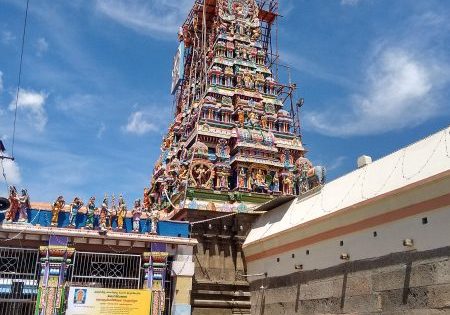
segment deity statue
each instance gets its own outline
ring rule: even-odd
[[[283,178],[283,192],[285,195],[289,195],[292,194],[292,189],[293,185],[292,174],[289,174]]]
[[[226,65],[224,72],[226,75],[233,75],[234,73],[233,69],[231,68],[233,67],[227,66]]]
[[[232,7],[232,13],[239,17],[243,17],[244,15],[244,9],[242,4],[238,2],[235,2]]]
[[[205,177],[207,170],[203,165],[201,165],[196,169],[197,175],[196,180],[197,178],[197,184],[200,186],[204,184],[205,184]]]
[[[242,166],[239,171],[238,178],[238,188],[245,188],[246,176],[245,170]]]
[[[227,27],[226,23],[222,23],[224,22],[220,23],[219,28],[218,30],[219,34],[223,34],[226,33]]]
[[[279,192],[279,177],[278,172],[275,172],[273,179],[273,191],[275,192]]]
[[[7,223],[12,223],[15,219],[20,207],[20,201],[18,195],[17,190],[15,186],[10,186],[9,191],[9,195],[10,207],[5,217]]]
[[[242,128],[244,126],[245,118],[245,114],[243,110],[241,109],[239,109],[238,112],[238,118],[239,124]]]
[[[71,210],[70,211],[70,215],[69,220],[70,224],[69,224],[71,227],[75,227],[76,216],[83,205],[83,203],[79,197],[75,197],[73,201],[70,205]]]
[[[213,169],[210,171],[210,175],[208,180],[207,178],[205,185],[203,186],[208,189],[211,189],[213,186],[213,182],[215,174],[215,171]]]
[[[251,174],[249,170],[249,175],[247,179],[247,188],[249,189],[253,189],[254,187],[253,188],[255,181],[255,172],[252,173]]]
[[[253,41],[257,41],[259,38],[261,34],[261,31],[259,27],[255,27],[257,28],[254,28],[252,32],[251,39]]]
[[[261,169],[258,169],[258,170],[255,176],[255,181],[258,186],[264,186],[265,184],[265,178],[263,173]]]
[[[30,201],[29,196],[26,189],[22,189],[21,194],[21,195],[19,198],[19,222],[27,222],[28,217],[27,210],[30,209]]]
[[[126,204],[122,195],[119,195],[118,204],[117,221],[118,225],[118,229],[123,229],[123,225],[125,216],[126,216],[127,210]]]
[[[242,59],[244,60],[248,60],[248,53],[246,48],[244,48],[246,47],[242,45],[240,48],[240,54]]]
[[[266,129],[267,127],[267,118],[264,114],[261,118],[261,125],[263,129]]]
[[[229,32],[231,36],[234,36],[235,34],[235,25],[234,20],[231,24],[230,22],[229,28]]]
[[[99,225],[101,230],[104,231],[107,229],[107,222],[109,222],[109,216],[108,201],[108,197],[105,193],[104,199],[103,199],[100,211],[100,220]]]
[[[182,165],[181,168],[179,175],[179,178],[182,183],[183,181],[187,180],[188,176],[188,168],[184,165]]]
[[[112,194],[111,201],[110,215],[108,227],[109,228],[111,229],[113,224],[113,222],[117,222],[117,208],[115,202],[115,196],[113,195]]]
[[[220,177],[220,187],[223,188],[228,188],[228,180],[226,174],[222,173]]]
[[[94,219],[95,213],[97,209],[96,208],[95,202],[95,198],[93,195],[89,200],[87,206],[87,214],[86,227],[89,229],[93,229],[94,225]]]
[[[134,203],[134,206],[132,211],[133,227],[133,232],[139,232],[140,225],[140,221],[142,212],[141,200],[140,199],[136,199]]]
[[[237,87],[243,87],[244,81],[244,77],[242,73],[243,72],[238,72],[236,75],[236,83]]]
[[[253,76],[250,72],[246,71],[243,78],[244,82],[244,84],[245,88],[252,89],[254,87],[254,83]]]
[[[257,114],[252,111],[248,115],[248,120],[251,126],[253,127],[258,126],[258,118]]]
[[[151,225],[150,234],[157,234],[157,222],[158,222],[160,217],[159,212],[156,208],[153,208],[151,212],[150,213],[150,217]]]
[[[59,196],[53,204],[52,207],[52,215],[51,224],[52,226],[56,226],[58,223],[58,219],[60,211],[63,210],[63,209],[65,205],[65,201],[63,196]]]
[[[143,205],[145,210],[150,210],[151,206],[150,192],[149,188],[144,188],[143,197]]]
[[[230,149],[227,143],[227,140],[223,139],[219,139],[218,143],[216,146],[216,156],[222,159],[228,159],[230,156]]]

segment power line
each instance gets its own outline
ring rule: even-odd
[[[25,41],[26,30],[28,15],[29,4],[29,0],[27,0],[26,5],[25,15],[23,28],[22,39],[21,51],[20,58],[19,69],[18,80],[16,96],[15,105],[15,109],[13,127],[12,147],[11,151],[11,155],[14,160],[14,150],[15,138],[16,128],[17,112],[19,95],[21,82],[22,67],[23,61],[23,57]]]

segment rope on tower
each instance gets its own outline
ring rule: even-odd
[[[166,189],[164,189],[163,192],[170,204],[175,210],[176,208],[176,206],[172,203],[171,199],[170,199]]]
[[[236,215],[239,213],[235,212],[230,214],[229,214],[213,218],[203,220],[192,222],[190,222],[190,225],[193,225],[207,222],[220,219]]]

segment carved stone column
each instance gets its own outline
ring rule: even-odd
[[[245,240],[245,237],[236,235],[234,238],[235,239],[236,257],[236,279],[234,280],[241,281],[247,281],[246,277],[241,276],[246,273],[246,267],[243,253],[242,248],[242,246]]]
[[[70,263],[75,250],[75,249],[67,246],[68,242],[67,237],[57,236],[51,235],[49,241],[49,245],[40,247],[41,278],[39,283],[38,296],[36,310],[36,314],[43,315],[47,315],[64,314],[65,309],[64,305],[65,297],[65,293],[64,291],[66,278],[66,271]]]
[[[152,291],[152,296],[151,315],[158,315],[162,314],[166,306],[165,303],[165,280],[166,274],[168,253],[160,251],[144,252],[143,254],[144,270],[145,274],[144,283],[144,288],[147,288]]]

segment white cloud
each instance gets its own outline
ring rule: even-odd
[[[356,5],[361,1],[359,0],[341,0],[341,5],[355,6]]]
[[[153,37],[173,39],[178,29],[185,19],[190,8],[193,4],[193,0],[165,0],[147,1],[141,0],[137,1],[113,0],[97,0],[96,5],[97,11],[105,15],[118,23],[142,33]]]
[[[72,94],[66,97],[56,97],[56,105],[57,109],[72,114],[74,111],[78,114],[84,113],[88,113],[94,109],[100,100],[100,97],[90,94],[76,94]]]
[[[138,135],[142,135],[151,131],[157,131],[158,127],[153,123],[149,122],[149,115],[148,115],[141,111],[136,111],[129,116],[127,125],[123,127],[123,130],[128,133],[133,133]]]
[[[42,37],[40,39],[39,37],[36,43],[36,52],[37,56],[42,56],[48,49],[49,45],[46,39]]]
[[[340,168],[343,164],[343,162],[348,158],[345,156],[339,156],[332,161],[326,165],[327,172],[328,171],[332,171]]]
[[[15,37],[10,31],[2,31],[1,36],[1,42],[6,45],[10,44],[12,42],[16,39],[16,35]]]
[[[98,139],[102,139],[103,135],[106,130],[106,126],[104,122],[101,122],[100,126],[97,132],[96,136]]]
[[[448,31],[450,24],[447,19],[436,13],[426,12],[421,15],[415,16],[407,20],[391,32],[386,32],[382,38],[374,40],[366,68],[359,79],[353,79],[361,82],[360,87],[354,89],[345,102],[334,102],[323,110],[306,112],[305,117],[305,126],[320,133],[331,136],[346,136],[379,134],[391,131],[415,127],[436,116],[449,114],[450,110],[444,95],[448,89],[450,80],[450,61],[445,43],[450,39]],[[437,41],[443,45],[436,45]]]
[[[48,95],[42,91],[38,92],[31,90],[21,89],[19,95],[17,105],[17,109],[25,113],[27,118],[28,122],[32,125],[39,131],[43,131],[46,125],[47,121],[47,115],[44,106]],[[9,106],[9,111],[14,111],[16,98],[14,96]]]
[[[20,184],[22,180],[21,175],[20,169],[17,163],[13,161],[4,159],[1,163],[2,163],[3,168],[0,172],[4,170],[5,175],[8,183],[10,185],[16,185]],[[0,174],[0,182],[4,184],[5,182],[5,178],[4,180],[3,174]]]
[[[333,109],[323,112],[310,112],[305,117],[307,125],[324,134],[338,136],[343,136],[377,134],[399,129],[416,126],[439,114],[439,108],[434,94],[442,83],[448,80],[448,76],[444,70],[446,66],[433,64],[401,48],[390,48],[381,52],[366,72],[365,89],[362,93],[351,95],[348,106],[341,107],[337,105]]]

